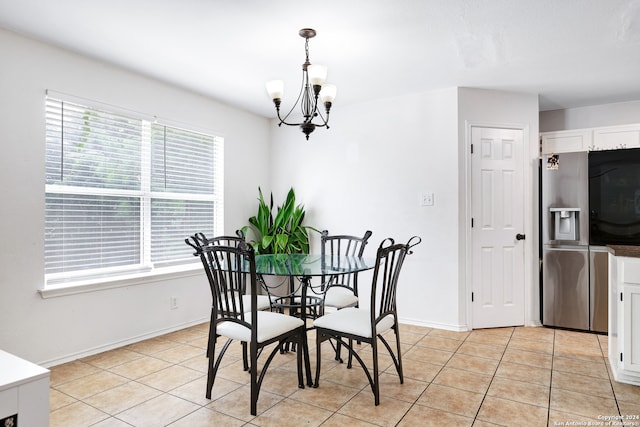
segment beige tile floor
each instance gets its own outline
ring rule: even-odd
[[[51,371],[50,407],[50,426],[244,426],[491,426],[545,426],[582,425],[602,421],[599,417],[615,415],[640,415],[640,388],[613,381],[606,359],[607,336],[542,328],[504,328],[456,332],[405,325],[401,325],[405,382],[401,386],[389,357],[381,357],[381,404],[376,407],[366,378],[358,365],[350,370],[334,361],[330,349],[323,347],[320,388],[298,389],[294,354],[277,355],[267,372],[258,403],[258,417],[249,414],[249,375],[241,369],[240,346],[235,343],[226,356],[213,389],[212,400],[205,399],[207,323],[54,367]],[[315,351],[311,345],[311,359],[315,367]],[[367,354],[366,345],[359,352]]]

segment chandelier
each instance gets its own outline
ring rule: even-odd
[[[283,118],[279,112],[284,90],[284,82],[280,80],[274,80],[266,83],[266,88],[276,107],[277,116],[280,121],[277,125],[299,126],[308,140],[311,133],[318,127],[328,127],[329,113],[336,94],[336,86],[331,84],[324,84],[327,73],[327,67],[320,65],[312,65],[309,61],[309,39],[315,37],[316,33],[315,29],[305,28],[299,31],[299,35],[305,39],[305,50],[306,58],[302,66],[302,82],[300,92],[296,101],[292,108]],[[297,123],[287,122],[287,121],[299,102],[304,121]],[[324,116],[318,107],[318,98],[324,104],[325,112]],[[315,123],[313,122],[316,117],[320,119]]]

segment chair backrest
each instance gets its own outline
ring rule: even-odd
[[[372,235],[371,231],[367,230],[363,237],[348,235],[329,235],[329,231],[325,230],[321,234],[321,254],[323,257],[327,256],[331,259],[335,256],[341,255],[356,256],[362,256],[369,239]],[[357,295],[357,273],[344,275],[335,276],[331,279],[338,279],[343,286],[347,286],[353,288]],[[322,280],[323,285],[327,283],[327,278],[323,275]]]
[[[375,324],[390,314],[395,315],[395,321],[397,321],[397,313],[396,298],[399,275],[406,256],[412,253],[411,248],[421,242],[420,237],[414,236],[405,244],[400,243],[396,244],[393,239],[389,238],[382,241],[377,251],[376,262],[373,275],[371,291],[370,308],[372,319],[372,330],[375,330]]]
[[[217,236],[212,238],[208,238],[202,233],[197,233],[184,240],[187,244],[197,251],[194,253],[195,257],[199,255],[198,250],[211,246],[224,246],[237,247],[246,242],[244,234],[241,230],[236,230],[236,236]],[[246,288],[239,289],[240,294],[246,294]]]
[[[196,243],[199,246],[215,245],[230,246],[237,246],[241,243],[246,241],[244,233],[240,230],[236,230],[236,236],[225,236],[227,235],[212,237],[214,238],[208,238],[202,233],[197,233],[192,236],[192,242]],[[187,244],[193,246],[188,241]]]
[[[257,281],[254,249],[248,244],[242,241],[239,245],[231,246],[212,244],[197,248],[195,255],[200,257],[209,282],[213,299],[213,309],[216,322],[225,321],[231,321],[239,323],[249,328],[251,324],[256,324],[257,316],[256,292]],[[246,308],[242,290],[246,289],[248,284],[251,290],[251,306]],[[252,321],[249,319],[249,311]]]
[[[329,235],[329,231],[325,230],[321,232],[321,255],[341,255],[362,256],[365,248],[372,233],[371,231],[366,231],[363,237],[348,235]]]

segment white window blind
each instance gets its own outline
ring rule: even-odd
[[[49,96],[46,101],[46,173],[45,274],[48,285],[96,276],[108,276],[196,261],[183,239],[197,231],[216,236],[222,230],[223,196],[222,139],[211,135],[157,124],[126,113],[108,111],[107,107],[68,102]]]

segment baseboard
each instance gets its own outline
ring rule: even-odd
[[[61,357],[44,361],[37,363],[38,365],[49,368],[55,366],[114,349],[118,348],[141,341],[170,333],[206,322],[210,320],[208,316],[204,318],[200,319],[158,330],[119,341],[95,347]]]
[[[436,329],[440,329],[458,332],[464,332],[471,330],[465,325],[456,325],[448,324],[433,322],[426,322],[422,320],[406,318],[399,317],[398,321],[402,324],[406,324],[416,326],[427,327]]]

